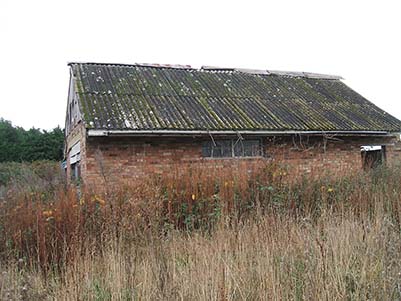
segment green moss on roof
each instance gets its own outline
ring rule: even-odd
[[[72,63],[71,66],[86,127],[96,129],[128,129],[220,130],[261,130],[366,131],[401,132],[401,122],[361,96],[338,79],[328,78],[311,78],[300,76],[253,74],[232,70],[199,70],[187,68],[178,69],[174,68],[84,63]]]

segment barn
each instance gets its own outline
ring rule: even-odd
[[[247,170],[264,162],[275,161],[287,166],[291,177],[317,175],[328,172],[338,175],[382,164],[395,164],[401,157],[399,142],[401,122],[366,99],[346,85],[339,76],[302,72],[291,72],[210,67],[194,68],[184,65],[69,63],[70,77],[65,129],[65,166],[68,179],[80,179],[87,185],[100,184],[104,181],[132,181],[154,174],[167,174],[174,168],[196,164],[202,168]]]

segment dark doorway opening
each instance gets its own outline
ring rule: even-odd
[[[378,145],[370,145],[368,146],[362,146],[361,149],[362,165],[365,170],[375,168],[385,163],[386,156],[385,147],[386,146]]]

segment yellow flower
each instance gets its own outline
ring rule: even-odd
[[[85,203],[85,201],[82,197],[79,201],[80,206],[81,205],[84,205]]]
[[[53,211],[51,210],[45,210],[44,212],[43,210],[43,215],[46,217],[51,217],[53,213]]]
[[[335,190],[332,188],[328,188],[327,191],[329,192],[333,192]]]
[[[196,197],[195,194],[192,194],[192,200],[195,200]]]
[[[100,196],[95,195],[95,196],[92,200],[92,202],[96,202],[101,205],[103,205],[101,206],[105,205],[106,201],[99,197]]]

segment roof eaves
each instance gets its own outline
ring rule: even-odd
[[[384,131],[307,131],[285,130],[280,131],[260,130],[214,130],[210,131],[206,130],[110,130],[92,129],[88,129],[88,136],[92,137],[111,136],[144,136],[153,135],[182,136],[189,135],[187,136],[202,135],[236,135],[240,134],[247,135],[346,135],[359,135],[392,136],[400,133]]]

